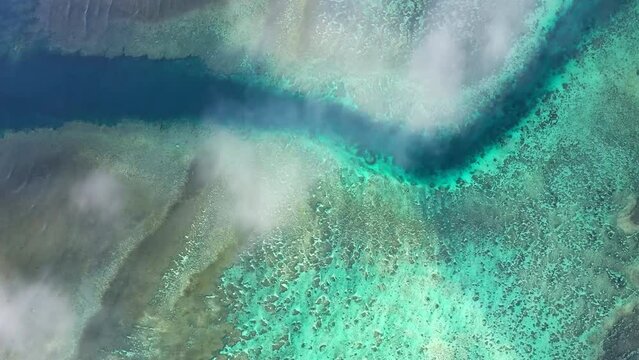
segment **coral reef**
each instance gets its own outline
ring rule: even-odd
[[[0,209],[1,248],[0,253],[1,282],[23,290],[27,294],[40,294],[56,299],[55,305],[69,301],[69,312],[60,311],[60,320],[70,324],[69,336],[77,337],[86,319],[99,309],[102,295],[123,261],[148,233],[162,222],[168,208],[175,199],[187,169],[184,153],[166,147],[162,139],[166,134],[149,129],[140,134],[141,125],[123,125],[111,128],[82,124],[69,124],[59,130],[38,130],[30,132],[5,134],[0,143],[0,195],[3,199]],[[65,358],[73,349],[66,348],[54,353],[48,352],[46,342],[19,349],[16,358],[48,358]],[[3,317],[2,332],[15,321]],[[38,306],[46,313],[47,300],[42,299]],[[7,300],[10,304],[14,295],[9,291]],[[15,311],[8,308],[4,314],[10,314]]]
[[[637,335],[639,332],[639,312],[636,305],[628,309],[624,309],[617,314],[618,316],[605,338],[603,342],[603,352],[599,358],[603,360],[616,359],[623,360],[636,358],[639,354],[639,339]]]
[[[639,186],[639,129],[636,115],[639,111],[638,4],[632,4],[587,34],[560,68],[554,68],[518,123],[475,157],[471,165],[446,176],[407,180],[385,159],[321,135],[240,125],[220,128],[205,122],[148,123],[123,121],[110,127],[77,122],[55,129],[5,133],[0,142],[0,299],[16,311],[0,311],[0,355],[8,358],[143,359],[349,359],[358,358],[495,359],[632,359],[638,352],[639,239],[637,193]],[[125,51],[150,54],[148,38],[162,39],[180,23],[190,30],[204,28],[212,13],[206,7],[158,22],[135,20],[124,27],[145,35]],[[258,11],[261,17],[232,14],[225,19],[269,19],[276,27],[265,41],[280,37],[300,14],[320,14],[322,2],[261,12],[263,1],[244,11]],[[264,67],[285,79],[304,79],[295,59],[286,59],[293,72],[282,75],[274,63],[293,46],[301,58],[315,51],[285,37],[276,41],[274,61]],[[57,327],[41,326],[20,303],[55,310]],[[242,23],[237,45],[265,26]],[[545,2],[540,17],[553,18],[564,2]],[[26,318],[18,332],[7,331],[12,312]],[[23,338],[32,333],[38,340],[58,331],[63,336],[34,345]],[[290,86],[310,92],[324,88],[313,80]],[[415,19],[399,17],[396,28],[411,33]],[[290,22],[277,22],[278,14],[289,14]],[[407,39],[390,30],[390,39]],[[215,4],[230,12],[234,4]],[[358,24],[348,18],[336,24]],[[176,43],[189,31],[175,34]],[[390,2],[410,15],[412,11]]]

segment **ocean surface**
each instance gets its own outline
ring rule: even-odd
[[[72,41],[46,27],[61,8],[87,31],[103,23],[125,43],[148,49],[117,30],[129,26],[140,34],[166,28],[177,37],[189,26],[207,28],[191,11],[177,11],[164,1],[106,2],[44,0],[0,5],[0,284],[0,359],[633,359],[639,357],[639,122],[639,27],[639,1],[541,1],[530,6],[529,23],[556,6],[556,20],[542,27],[545,34],[521,67],[452,126],[413,128],[403,120],[377,116],[368,103],[338,101],[333,93],[323,94],[321,59],[287,59],[290,74],[252,52],[223,46],[218,32],[210,43],[223,49],[240,68],[266,63],[254,77],[250,71],[221,71],[200,53],[161,57],[149,54],[107,56],[94,53],[101,35],[85,34],[86,44],[72,37],[77,52],[66,47]],[[357,94],[386,85],[364,71],[354,75]],[[193,4],[231,17],[225,4]],[[335,65],[348,59],[324,44]],[[205,41],[206,35],[193,35],[193,42]],[[128,13],[133,3],[146,9]],[[106,47],[119,43],[105,36]],[[307,22],[322,5],[304,16]],[[438,43],[441,55],[449,48]]]

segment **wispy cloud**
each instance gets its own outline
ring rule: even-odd
[[[273,164],[269,159],[277,147],[270,147],[258,142],[245,140],[230,131],[218,131],[205,146],[202,153],[198,171],[204,182],[220,182],[229,194],[227,207],[230,216],[238,225],[247,230],[261,233],[272,229],[276,226],[283,224],[296,208],[305,200],[313,179],[305,171],[300,158],[289,158],[277,164]]]
[[[71,200],[76,209],[91,216],[95,216],[104,221],[113,219],[122,209],[124,202],[123,194],[124,188],[116,178],[107,171],[98,169],[93,171],[73,185],[71,188]]]
[[[0,358],[7,359],[35,360],[56,359],[66,358],[71,347],[73,326],[75,321],[75,317],[69,302],[65,295],[50,284],[43,282],[28,283],[15,281],[11,282],[0,280]]]
[[[418,130],[463,121],[467,114],[463,104],[465,93],[490,78],[497,75],[510,55],[518,38],[526,31],[526,18],[532,5],[532,0],[496,0],[482,1],[460,0],[438,2],[426,15],[426,27],[422,38],[412,55],[409,64],[408,77],[422,89],[423,97],[414,105],[424,108],[428,114],[406,119],[407,123]]]

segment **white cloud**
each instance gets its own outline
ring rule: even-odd
[[[525,31],[525,19],[527,14],[527,10],[530,6],[530,0],[494,0],[492,6],[482,8],[484,16],[487,20],[477,40],[481,46],[481,64],[485,70],[491,70],[502,65],[518,36]]]
[[[14,282],[10,283],[0,281],[0,358],[29,360],[60,359],[66,357],[71,349],[72,343],[72,331],[75,321],[75,317],[67,298],[59,291],[44,283],[35,283],[27,284]]]
[[[102,220],[109,220],[114,218],[121,210],[124,202],[122,185],[114,176],[103,170],[96,170],[72,186],[71,191],[71,200],[73,204],[81,212],[97,216]]]
[[[408,124],[419,130],[463,120],[466,113],[462,111],[465,92],[489,78],[497,75],[505,63],[518,38],[526,31],[526,17],[531,6],[531,0],[490,0],[486,1],[459,0],[438,2],[427,14],[425,34],[412,54],[408,74],[409,78],[423,88],[423,97],[414,105],[427,110],[420,112],[428,114],[407,119]]]
[[[454,101],[459,94],[464,76],[463,62],[464,60],[464,54],[458,39],[454,37],[454,30],[446,26],[436,29],[427,35],[414,53],[412,61],[410,65],[410,76],[416,81],[423,85],[429,98],[428,102]]]
[[[305,173],[300,159],[288,156],[283,159],[278,159],[277,165],[270,161],[271,156],[276,157],[273,151],[277,151],[277,147],[244,140],[228,131],[219,131],[211,139],[205,147],[198,172],[207,182],[219,181],[228,192],[230,203],[226,206],[232,219],[243,228],[260,233],[271,229],[284,223],[288,217],[293,215],[294,209],[305,200],[312,182],[312,177]]]

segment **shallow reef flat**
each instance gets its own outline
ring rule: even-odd
[[[3,359],[100,358],[133,352],[127,347],[136,345],[129,336],[147,323],[153,329],[168,332],[156,346],[182,352],[183,357],[210,355],[216,340],[216,327],[223,331],[219,310],[206,307],[202,301],[215,288],[222,269],[230,265],[241,250],[249,248],[255,233],[263,233],[285,225],[294,213],[297,219],[306,212],[308,191],[319,175],[330,168],[330,153],[320,144],[293,138],[288,134],[252,135],[228,131],[206,125],[171,124],[155,125],[138,122],[123,122],[109,127],[85,123],[69,123],[58,129],[6,133],[0,143],[2,182],[2,238],[0,299],[4,300],[3,319],[18,319],[15,324],[2,323],[3,334],[11,329],[10,338],[0,337]],[[194,332],[193,306],[199,306],[200,329]],[[185,350],[184,344],[197,341],[199,348]],[[165,322],[169,314],[186,316]]]
[[[0,297],[3,301],[3,328],[10,340],[3,336],[1,355],[14,354],[10,359],[70,358],[85,320],[99,309],[102,296],[122,262],[150,231],[162,223],[166,213],[179,194],[190,163],[184,152],[165,145],[166,133],[135,125],[124,125],[108,128],[75,122],[57,130],[40,129],[28,132],[6,133],[0,141],[0,190],[1,276]],[[181,141],[174,134],[172,141]]]
[[[439,188],[400,182],[385,174],[355,166],[345,154],[331,161],[330,171],[322,171],[310,188],[305,206],[278,227],[254,234],[249,245],[239,248],[239,257],[223,273],[216,265],[197,276],[190,275],[192,289],[182,296],[200,293],[200,303],[178,299],[175,309],[145,320],[132,336],[137,341],[125,351],[133,356],[203,358],[219,353],[218,358],[431,358],[436,359],[515,358],[628,358],[638,349],[638,339],[632,334],[637,325],[637,258],[636,203],[639,180],[635,164],[639,154],[636,120],[638,74],[634,49],[638,40],[634,31],[628,31],[638,16],[636,6],[583,43],[583,53],[547,84],[548,95],[499,147],[488,150],[473,172]],[[180,330],[191,339],[168,346],[177,326],[187,329],[197,323],[205,339],[218,330],[222,340],[208,340],[206,347],[191,330]],[[201,283],[215,272],[222,272],[220,283],[204,291]],[[188,355],[176,344],[195,344]],[[219,322],[208,320],[201,309],[208,309]]]

